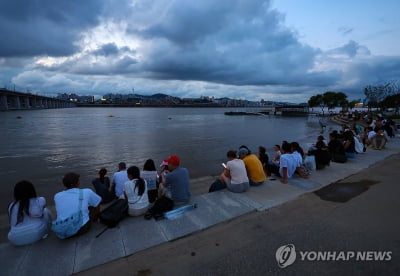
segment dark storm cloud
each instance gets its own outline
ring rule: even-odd
[[[109,43],[101,46],[98,50],[94,51],[93,52],[94,55],[101,55],[105,56],[114,55],[118,54],[118,48],[115,43]]]
[[[98,17],[102,10],[102,1],[94,0],[77,1],[71,0],[43,0],[39,1],[27,0],[0,1],[0,32],[2,39],[0,46],[0,57],[25,57],[42,55],[57,56],[67,56],[73,54],[78,50],[76,45],[74,44],[82,31],[98,23]]]
[[[216,95],[242,97],[246,91],[246,98],[265,97],[274,94],[280,98],[297,96],[300,100],[312,93],[322,93],[330,90],[351,93],[362,93],[362,88],[367,84],[389,79],[398,79],[400,63],[397,57],[388,58],[373,56],[367,47],[352,40],[336,48],[326,51],[309,46],[294,29],[286,28],[285,15],[271,8],[270,0],[189,1],[185,0],[93,0],[85,1],[17,0],[0,2],[0,83],[51,92],[62,90],[99,91],[130,91],[133,83],[144,91],[163,91],[179,96]],[[354,31],[351,27],[341,27],[337,31],[351,40]]]
[[[140,66],[149,78],[158,79],[193,80],[238,85],[262,85],[281,84],[300,85],[305,84],[305,79],[316,78],[315,82],[320,83],[331,84],[335,81],[326,74],[313,74],[308,72],[314,65],[314,60],[318,50],[298,42],[297,34],[284,26],[283,17],[280,13],[270,8],[270,1],[241,1],[201,1],[196,3],[184,1],[174,1],[172,5],[166,7],[156,20],[150,22],[144,27],[140,24],[131,23],[128,29],[128,33],[153,41],[152,47],[148,52],[147,58],[141,62]]]
[[[134,72],[134,67],[138,62],[135,57],[136,51],[132,50],[126,46],[122,47],[118,47],[113,43],[102,44],[98,49],[80,54],[78,57],[72,57],[59,64],[54,64],[49,66],[37,65],[35,69],[44,69],[44,70],[86,75],[103,75],[122,74],[126,74]]]
[[[101,46],[96,50],[91,52],[93,55],[98,56],[115,56],[121,54],[128,53],[126,52],[134,54],[136,52],[127,47],[120,47],[120,48],[114,43],[106,43],[108,44],[104,44]]]
[[[375,57],[368,60],[364,60],[363,62],[356,62],[350,66],[349,74],[354,78],[357,78],[364,81],[365,84],[376,84],[386,82],[392,80],[398,80],[400,75],[400,57],[394,57],[378,56],[380,57]]]

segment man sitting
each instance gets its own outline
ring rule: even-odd
[[[251,186],[258,186],[263,184],[266,179],[266,178],[263,166],[261,162],[258,157],[254,154],[250,153],[247,147],[241,147],[238,152],[239,158],[242,159],[245,165],[249,180],[250,187]]]
[[[180,161],[179,156],[173,155],[167,159],[163,161],[168,164],[168,170],[165,170],[161,175],[161,182],[159,186],[158,193],[158,197],[153,206],[149,209],[145,215],[145,219],[150,219],[153,217],[158,218],[163,216],[163,213],[172,210],[174,206],[177,206],[185,204],[189,202],[191,196],[190,187],[189,174],[187,168],[179,167]]]
[[[191,196],[190,187],[189,173],[187,169],[179,166],[180,164],[180,160],[178,156],[172,155],[165,161],[168,162],[168,167],[169,173],[162,174],[162,183],[159,185],[168,189],[171,193],[171,198],[174,202],[175,205],[180,205],[185,204],[189,201]]]
[[[385,134],[383,126],[382,128],[378,128],[376,133],[375,135],[371,137],[372,144],[375,150],[382,150],[382,149],[385,145],[387,143],[388,139]]]
[[[291,178],[296,171],[297,167],[297,163],[294,157],[291,153],[291,146],[288,142],[283,142],[281,148],[280,165],[279,170],[279,174],[281,177],[281,183],[286,184],[288,183],[288,178]]]

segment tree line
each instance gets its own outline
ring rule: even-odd
[[[347,96],[346,94],[342,92],[337,92],[329,91],[322,94],[318,94],[311,97],[308,101],[308,105],[311,107],[320,107],[322,111],[323,115],[325,111],[325,108],[332,109],[336,107],[349,108],[351,109],[355,107],[357,101],[353,100],[354,101],[349,101],[347,100]]]
[[[388,108],[394,108],[398,111],[400,104],[400,90],[399,86],[396,81],[392,81],[383,85],[379,85],[375,86],[369,85],[364,88],[364,95],[365,95],[368,108],[379,108],[384,110]],[[346,93],[340,92],[328,91],[324,93],[312,96],[308,101],[309,107],[321,107],[323,114],[325,108],[332,109],[336,107],[341,107],[344,109],[348,108],[350,109],[354,108],[358,101],[348,101]]]

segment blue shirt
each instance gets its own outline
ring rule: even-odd
[[[179,167],[174,170],[166,175],[165,178],[166,183],[166,187],[170,190],[172,199],[175,202],[184,202],[189,201],[189,200],[191,196],[190,187],[189,174],[187,169]]]

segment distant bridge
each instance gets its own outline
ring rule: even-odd
[[[75,103],[68,101],[54,98],[15,91],[7,90],[9,89],[0,88],[0,111],[17,110],[42,109],[64,108],[75,107],[76,105]]]

